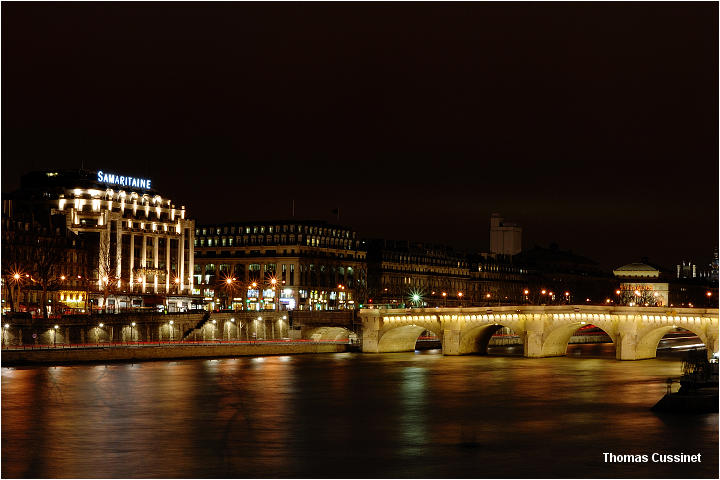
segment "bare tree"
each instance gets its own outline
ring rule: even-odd
[[[29,279],[41,289],[41,306],[44,319],[48,319],[48,292],[60,285],[61,269],[65,262],[67,245],[66,238],[61,235],[51,235],[37,227],[24,235],[25,239],[24,245],[15,245],[19,250],[18,254],[23,258],[24,269],[29,275]]]
[[[113,261],[113,255],[117,254],[111,251],[111,247],[110,234],[106,232],[100,232],[98,268],[98,280],[100,289],[103,294],[103,312],[107,313],[107,306],[108,296],[119,291],[121,278],[117,274],[116,261]]]

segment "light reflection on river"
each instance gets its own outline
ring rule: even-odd
[[[2,477],[526,477],[717,477],[718,468],[718,415],[660,416],[648,410],[664,394],[666,378],[680,374],[678,355],[630,363],[614,361],[611,345],[571,346],[568,357],[530,359],[514,356],[482,356],[442,357],[438,351],[369,355],[353,353],[97,365],[2,369]],[[603,464],[602,453],[657,453],[702,453],[702,464]]]

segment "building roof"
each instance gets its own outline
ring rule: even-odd
[[[650,276],[655,277],[659,276],[660,271],[656,268],[646,264],[642,263],[631,263],[618,268],[613,270],[613,273],[617,276],[631,276],[635,277],[640,276]]]

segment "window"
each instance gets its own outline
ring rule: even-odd
[[[249,274],[249,281],[259,281],[260,279],[260,264],[250,264],[248,268]]]

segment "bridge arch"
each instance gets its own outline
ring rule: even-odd
[[[579,328],[589,325],[592,325],[600,329],[609,336],[613,344],[617,344],[617,334],[616,329],[612,323],[596,315],[585,315],[565,314],[565,316],[554,319],[559,320],[556,327],[549,331],[546,335],[542,343],[542,356],[561,356],[566,355],[570,339],[572,338]]]
[[[668,333],[679,327],[696,335],[706,347],[709,355],[718,351],[717,342],[714,346],[709,344],[708,337],[702,329],[686,322],[681,325],[655,325],[648,329],[639,339],[637,346],[637,357],[641,359],[655,358],[657,354],[657,349],[662,338]]]
[[[510,325],[506,325],[495,323],[474,326],[464,331],[460,338],[459,355],[474,354],[486,355],[488,351],[488,345],[493,335],[504,327],[508,328],[515,331]],[[515,333],[521,334],[520,331]]]
[[[425,330],[432,332],[442,341],[442,331],[440,323],[435,315],[404,315],[395,317],[385,317],[379,332],[377,343],[377,353],[384,353],[410,351],[414,351],[419,337]]]
[[[321,327],[312,328],[303,333],[303,337],[311,340],[320,341],[347,341],[351,332],[350,330],[344,327],[336,326],[323,326]]]

